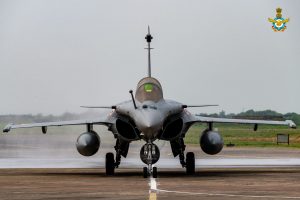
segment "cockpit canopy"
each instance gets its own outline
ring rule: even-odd
[[[162,99],[163,99],[163,94],[161,85],[159,82],[159,81],[154,78],[151,77],[147,77],[140,80],[137,86],[135,97],[137,101],[141,102],[141,103],[145,101],[152,101],[157,102]]]

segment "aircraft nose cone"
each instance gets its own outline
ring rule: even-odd
[[[156,137],[156,136],[158,132],[162,127],[162,123],[163,121],[162,117],[158,114],[149,114],[148,112],[148,114],[140,116],[136,123],[139,130],[144,134],[145,138],[151,139]]]
[[[154,120],[144,119],[146,120],[141,120],[140,127],[142,130],[142,131],[145,130],[151,130],[151,129],[156,127],[157,126],[157,122]]]
[[[144,120],[146,121],[141,122],[139,127],[140,131],[144,133],[144,135],[148,135],[150,137],[155,137],[156,135],[156,134],[160,128],[160,122],[152,121],[148,121]]]

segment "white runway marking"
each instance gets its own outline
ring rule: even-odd
[[[157,186],[156,179],[152,177],[150,177],[150,185],[149,183],[150,187],[150,190],[152,190],[156,191],[157,190]]]
[[[193,192],[175,191],[159,189],[157,187],[158,183],[157,183],[155,178],[151,177],[150,176],[149,187],[150,185],[149,194],[149,200],[156,200],[157,198],[157,194],[160,193],[170,193],[187,195],[206,196],[212,196],[235,197],[240,198],[242,197],[247,198],[251,198],[270,199],[275,199],[273,198],[280,199],[300,199],[300,197],[296,196],[285,196],[259,195],[247,195],[235,194],[217,193],[213,193],[197,192]]]
[[[157,193],[156,195],[157,189],[157,183],[155,178],[151,177],[150,178],[149,187],[150,185],[149,194],[149,200],[156,200],[157,198]]]
[[[219,196],[234,197],[238,197],[255,198],[274,198],[279,199],[277,198],[284,199],[300,199],[300,197],[281,196],[261,195],[245,195],[231,194],[213,193],[206,193],[190,192],[176,191],[164,190],[158,189],[155,191],[163,193],[174,193],[179,194],[196,195],[214,196]]]
[[[175,191],[159,189],[158,190],[157,185],[158,185],[155,178],[151,177],[150,176],[149,187],[150,185],[149,194],[149,200],[156,200],[157,198],[157,193],[171,193],[187,195],[212,196],[217,196],[232,197],[236,197],[255,198],[260,198],[264,199],[267,198],[274,199],[272,198],[283,199],[300,199],[300,197],[286,196],[281,196],[263,195],[246,195],[232,194],[218,193],[214,193],[196,192],[189,192],[179,191]]]

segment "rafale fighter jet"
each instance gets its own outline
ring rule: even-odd
[[[89,108],[101,108],[112,109],[111,113],[107,116],[100,116],[100,118],[92,120],[83,120],[21,124],[17,125],[9,124],[4,128],[3,132],[8,132],[12,129],[22,128],[41,127],[43,133],[47,133],[47,126],[82,125],[86,125],[86,132],[81,134],[78,138],[76,144],[78,152],[84,156],[92,156],[97,152],[100,146],[100,139],[97,133],[93,129],[93,125],[102,125],[107,126],[114,136],[116,140],[115,150],[116,156],[112,153],[107,153],[105,166],[107,175],[114,175],[115,169],[121,164],[121,157],[126,157],[128,152],[130,143],[139,140],[144,140],[145,142],[140,151],[140,158],[147,165],[143,169],[143,173],[144,177],[152,176],[157,178],[157,168],[151,166],[159,160],[160,154],[159,148],[154,142],[157,140],[162,140],[169,141],[174,157],[178,156],[182,167],[185,167],[188,174],[193,174],[195,171],[195,157],[193,152],[188,152],[185,157],[185,149],[184,138],[189,128],[195,123],[203,123],[207,124],[207,129],[202,132],[202,134],[199,133],[201,149],[206,153],[211,155],[219,153],[223,147],[223,140],[220,134],[213,129],[213,123],[228,123],[253,124],[256,131],[258,124],[285,125],[296,128],[295,122],[289,120],[283,121],[249,120],[205,117],[192,115],[187,109],[189,107],[198,107],[215,106],[213,105],[188,105],[171,100],[164,99],[162,87],[159,81],[151,76],[150,43],[153,38],[148,27],[148,33],[145,38],[148,44],[148,76],[140,80],[137,85],[136,92],[134,98],[132,90],[129,91],[132,99],[109,107],[101,106],[83,106]]]

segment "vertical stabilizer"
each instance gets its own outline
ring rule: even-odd
[[[148,51],[148,77],[151,77],[151,49],[154,49],[150,47],[151,40],[153,39],[153,38],[150,33],[150,28],[148,25],[148,33],[145,38],[148,44],[148,47],[146,48]]]

